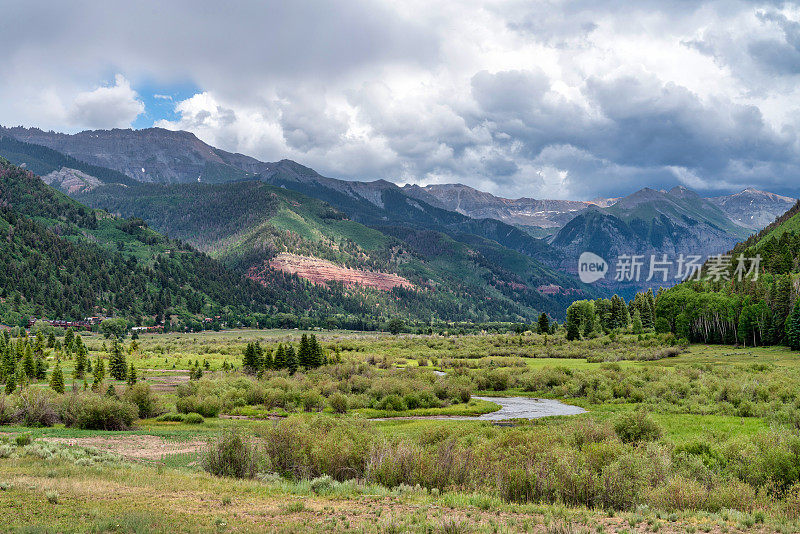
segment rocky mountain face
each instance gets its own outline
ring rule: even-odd
[[[535,228],[547,229],[553,234],[588,207],[608,208],[624,198],[600,198],[588,201],[553,200],[526,198],[511,199],[494,196],[462,184],[436,184],[426,186],[406,185],[403,190],[408,194],[432,204],[476,218],[492,218],[528,229]],[[766,226],[791,207],[798,200],[748,187],[740,193],[704,199],[716,206],[733,222],[748,229],[757,230]],[[672,196],[696,196],[695,192],[679,186],[671,191]]]
[[[710,198],[708,200],[717,206],[733,221],[752,230],[760,230],[773,222],[779,216],[784,213],[796,203],[796,199],[758,190],[753,188],[749,188],[735,194]]]
[[[546,200],[527,198],[509,199],[500,197],[460,184],[437,184],[422,187],[414,185],[406,185],[403,189],[408,194],[432,204],[436,203],[442,207],[475,218],[491,218],[515,225],[548,228],[561,227],[574,217],[579,212],[593,205],[608,206],[608,199],[599,199],[594,201]]]
[[[103,184],[99,179],[79,170],[62,167],[61,169],[53,171],[41,177],[44,182],[69,194],[85,193]]]
[[[550,243],[564,253],[563,271],[578,273],[580,255],[585,252],[591,252],[605,259],[609,264],[610,275],[599,283],[628,296],[643,288],[675,285],[686,275],[680,268],[680,258],[699,257],[703,261],[712,255],[724,253],[750,234],[750,230],[731,221],[725,213],[710,201],[683,187],[676,187],[669,191],[660,191],[646,188],[621,199],[607,208],[593,207],[582,212],[560,229]],[[641,264],[639,273],[616,280],[620,263],[630,262],[631,256],[638,256]],[[668,271],[654,271],[654,276],[649,280],[651,263]]]
[[[16,127],[0,129],[0,133],[24,142],[47,147],[87,163],[112,169],[140,182],[171,183],[200,182],[215,183],[250,177],[263,165],[255,159],[217,149],[201,141],[193,133],[153,128],[138,130],[122,129],[85,131],[72,135],[37,129]]]

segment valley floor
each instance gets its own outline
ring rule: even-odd
[[[508,429],[483,421],[407,419],[414,412],[359,407],[347,415],[295,413],[292,408],[278,409],[250,404],[231,411],[233,416],[204,418],[200,424],[140,419],[133,430],[119,432],[65,428],[63,424],[38,428],[9,425],[0,427],[0,532],[457,532],[800,532],[798,503],[757,491],[741,506],[681,506],[692,499],[643,496],[664,506],[641,504],[623,511],[552,503],[515,503],[482,489],[451,487],[444,491],[404,485],[388,487],[359,478],[338,482],[326,477],[294,480],[267,473],[248,480],[212,476],[200,464],[210,444],[226,430],[235,429],[252,436],[261,436],[289,413],[293,419],[383,417],[370,423],[380,440],[426,440],[426,436],[455,435],[500,439]],[[782,375],[791,390],[800,370],[800,359],[787,349],[692,345],[683,354],[654,357],[664,346],[639,340],[596,340],[570,344],[556,338],[510,335],[447,337],[318,332],[320,343],[341,352],[343,359],[383,370],[424,368],[450,373],[471,365],[475,395],[551,397],[587,410],[583,414],[516,425],[526,435],[553,435],[595,425],[610,425],[621,416],[645,409],[663,432],[655,443],[667,454],[682,446],[691,451],[699,443],[719,444],[724,454],[732,455],[735,447],[753,447],[748,441],[770,431],[794,439],[798,428],[789,420],[777,418],[755,401],[736,400],[736,389],[726,383],[720,387],[728,393],[704,403],[716,386],[694,384],[695,380],[709,380],[720,369],[744,391],[758,381],[768,389],[753,395],[783,410],[770,395],[779,388]],[[183,335],[143,335],[130,359],[165,403],[175,404],[178,386],[189,383],[187,372],[197,362],[207,365],[206,379],[214,380],[223,364],[241,365],[242,346],[256,339],[266,344],[298,340],[299,331],[242,331]],[[468,403],[426,409],[433,415],[492,412],[497,406],[474,398]],[[614,381],[635,384],[650,371],[646,400],[629,391],[612,391]],[[91,355],[104,352],[102,336],[85,336]],[[712,489],[729,471],[704,472]],[[67,360],[62,363],[69,392],[72,363]],[[723,461],[710,453],[702,461]],[[687,467],[674,476],[689,477]],[[503,370],[506,382],[494,380]],[[691,463],[697,474],[705,468]],[[111,381],[122,391],[125,383]],[[581,379],[580,390],[570,383]],[[611,454],[599,447],[595,454]]]

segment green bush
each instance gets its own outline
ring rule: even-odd
[[[637,412],[628,413],[618,416],[614,422],[614,429],[620,440],[626,443],[645,441],[653,441],[659,439],[663,433],[661,427],[647,414],[638,410]]]
[[[327,416],[318,416],[308,420],[295,416],[271,424],[263,435],[264,450],[274,470],[279,473],[299,479],[310,478],[328,475],[337,480],[343,480],[363,477],[371,448],[376,436],[375,430],[368,422]]]
[[[187,397],[179,398],[176,404],[177,412],[186,414],[191,413],[197,413],[205,417],[213,418],[218,416],[222,407],[219,398],[208,396],[200,397],[192,395]]]
[[[158,398],[151,389],[148,383],[140,382],[128,387],[123,395],[123,399],[137,406],[138,412],[138,417],[142,419],[154,417],[164,412]]]
[[[137,417],[138,409],[134,404],[109,397],[92,394],[88,394],[80,397],[74,420],[69,422],[68,426],[73,426],[80,429],[103,430],[128,430]]]
[[[11,399],[10,395],[0,394],[0,425],[8,424],[13,422],[13,412]]]
[[[219,439],[209,444],[206,454],[203,459],[202,464],[205,470],[217,476],[222,476],[238,478],[254,478],[258,471],[259,464],[255,447],[251,442],[236,431],[226,431]]]
[[[187,424],[203,424],[204,420],[203,416],[197,413],[189,413],[184,416],[183,422]]]
[[[332,394],[332,396],[328,398],[328,402],[332,410],[336,413],[342,414],[347,412],[349,407],[349,402],[347,396],[339,392]]]
[[[22,390],[15,398],[12,416],[13,420],[21,425],[35,427],[48,427],[53,425],[59,421],[59,417],[50,392],[39,388],[27,387]]]

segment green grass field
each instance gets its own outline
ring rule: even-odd
[[[443,492],[417,487],[389,487],[360,479],[332,483],[317,491],[309,480],[270,476],[253,480],[217,478],[201,468],[208,444],[230,429],[263,439],[287,418],[314,424],[318,417],[366,422],[379,442],[437,443],[443,439],[457,439],[489,454],[488,444],[514,431],[540,439],[597,425],[614,425],[622,415],[646,411],[662,432],[657,442],[662,452],[699,443],[720,444],[721,451],[771,432],[796,434],[794,426],[771,415],[756,400],[746,416],[734,397],[727,397],[716,414],[701,399],[739,380],[741,390],[767,384],[756,395],[779,411],[780,385],[792,388],[800,363],[797,353],[778,347],[741,349],[729,346],[691,345],[679,355],[647,360],[663,348],[657,339],[626,336],[568,343],[557,337],[506,335],[468,336],[390,336],[381,333],[315,332],[327,352],[339,351],[345,365],[362,366],[372,388],[418,387],[428,382],[402,382],[406,374],[418,381],[429,370],[444,371],[459,384],[471,383],[473,395],[554,397],[587,409],[583,415],[543,419],[506,428],[479,421],[429,419],[425,416],[474,415],[496,410],[496,404],[475,399],[438,408],[413,408],[399,411],[358,406],[364,400],[353,392],[349,413],[337,416],[324,404],[320,416],[291,401],[279,408],[250,403],[222,409],[223,417],[205,417],[200,424],[142,419],[129,431],[82,430],[58,424],[48,427],[0,426],[0,514],[5,520],[0,532],[216,532],[239,531],[329,532],[348,531],[375,532],[735,532],[739,531],[790,532],[797,527],[786,497],[759,495],[744,509],[660,509],[652,505],[610,513],[584,506],[510,502],[489,491],[452,487]],[[299,340],[300,331],[231,330],[196,334],[141,335],[127,357],[157,392],[165,411],[174,411],[193,364],[209,362],[203,384],[236,384],[236,374],[219,372],[225,362],[240,368],[242,349],[254,340],[266,347]],[[263,379],[266,392],[276,384],[316,389],[328,397],[336,385],[324,367],[315,373]],[[110,342],[97,334],[82,336],[92,359],[105,356]],[[500,374],[506,389],[481,389],[476,386]],[[74,361],[66,359],[61,363],[69,392]],[[16,445],[18,435],[30,436],[32,445]],[[628,390],[658,393],[642,400]],[[121,393],[126,383],[105,380]],[[663,502],[655,493],[642,502]],[[218,390],[229,399],[235,389]],[[34,383],[29,387],[47,389],[46,383]]]

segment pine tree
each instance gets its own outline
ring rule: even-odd
[[[299,348],[297,352],[297,356],[298,364],[302,367],[307,368],[311,368],[311,359],[309,343],[308,336],[304,333],[301,337]]]
[[[50,388],[54,391],[60,394],[63,394],[65,390],[64,383],[64,379],[62,371],[60,366],[60,362],[56,359],[56,363],[50,379]]]
[[[633,316],[632,329],[633,334],[641,334],[643,331],[643,326],[640,313],[638,309],[635,311]]]
[[[36,375],[36,365],[35,361],[33,357],[33,352],[30,344],[27,344],[25,350],[24,356],[22,362],[22,367],[24,371],[27,378],[34,378]]]
[[[106,391],[105,396],[107,397],[114,398],[118,398],[118,397],[115,386],[113,384],[109,384],[109,386]]]
[[[53,330],[51,330],[48,336],[47,343],[47,348],[55,348],[56,343],[56,339],[55,334]]]
[[[800,350],[800,299],[798,299],[792,311],[789,315],[785,322],[785,339],[789,347],[793,350]]]
[[[47,364],[43,355],[37,355],[35,362],[35,366],[36,370],[35,373],[37,380],[44,380],[46,377],[47,368]]]
[[[549,318],[546,313],[542,312],[538,318],[537,331],[540,334],[545,334],[549,332]]]
[[[136,370],[134,364],[132,363],[131,362],[128,374],[127,382],[130,386],[136,384],[137,380]]]
[[[110,376],[117,380],[125,380],[127,373],[127,366],[124,348],[117,338],[113,339],[111,353],[109,360],[109,372]]]
[[[98,355],[96,362],[94,366],[94,379],[92,385],[92,390],[98,391],[100,386],[105,378],[105,366],[103,360]]]
[[[73,379],[80,380],[84,378],[86,371],[86,367],[87,361],[85,353],[82,351],[77,351],[75,359],[75,363],[73,371]]]
[[[286,353],[286,357],[287,367],[290,373],[293,374],[297,371],[298,367],[298,361],[297,356],[294,349],[292,345],[287,345]]]
[[[274,369],[283,369],[287,367],[287,363],[286,352],[283,345],[279,344],[275,352],[273,365]]]
[[[5,394],[9,395],[15,391],[16,387],[16,380],[15,373],[12,373],[7,376],[5,386]]]
[[[313,333],[309,338],[308,342],[309,360],[310,366],[315,368],[321,366],[323,363],[323,352],[321,348],[315,335]]]
[[[75,337],[73,329],[71,327],[66,330],[64,337],[64,342],[65,346],[71,346]]]

